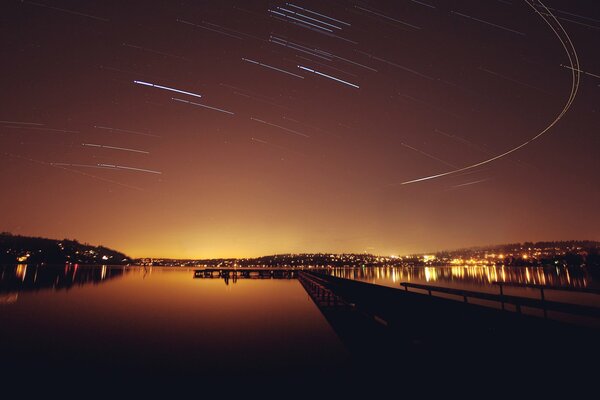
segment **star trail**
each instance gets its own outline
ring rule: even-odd
[[[584,0],[455,1],[451,0],[294,1],[119,2],[3,1],[3,106],[0,112],[0,180],[5,190],[0,230],[54,237],[67,235],[89,241],[114,243],[131,255],[248,256],[282,252],[326,251],[361,252],[368,248],[386,254],[518,240],[548,240],[577,237],[600,239],[592,227],[600,222],[593,209],[600,200],[597,126],[600,122],[600,12]]]

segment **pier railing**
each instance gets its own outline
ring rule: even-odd
[[[591,306],[546,300],[542,295],[541,299],[503,294],[502,286],[499,294],[480,292],[451,288],[405,282],[399,283],[407,291],[410,289],[426,290],[429,296],[434,296],[435,293],[441,293],[456,296],[462,299],[464,303],[469,303],[470,299],[485,300],[499,303],[502,309],[506,310],[505,305],[509,304],[514,306],[517,313],[522,313],[522,307],[537,309],[543,311],[545,319],[547,316],[547,312],[550,311],[589,317],[600,318],[600,308]]]

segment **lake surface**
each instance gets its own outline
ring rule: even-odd
[[[6,376],[24,371],[33,374],[57,376],[94,375],[126,376],[261,377],[294,377],[300,375],[315,377],[353,376],[362,366],[352,365],[352,357],[297,279],[194,279],[194,269],[175,267],[41,267],[18,265],[0,267],[0,371]],[[498,293],[497,281],[541,285],[558,288],[598,288],[598,279],[584,269],[548,268],[461,267],[384,267],[327,269],[333,275],[399,288],[402,281]],[[557,290],[546,293],[549,299],[598,306],[598,295]],[[539,290],[526,288],[506,288],[505,293],[539,297]],[[363,372],[376,371],[367,367]],[[411,367],[405,362],[398,365]]]
[[[348,354],[330,326],[296,279],[240,280],[227,284],[221,279],[193,279],[193,270],[177,268],[107,267],[77,267],[58,268],[21,266],[0,267],[0,349],[2,367],[13,369],[25,368],[30,372],[63,370],[70,375],[74,370],[128,373],[209,375],[230,374],[251,376],[266,373],[282,375],[303,371],[324,372],[341,369],[348,362]]]

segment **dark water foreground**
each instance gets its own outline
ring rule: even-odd
[[[401,315],[400,310],[407,307],[409,317],[395,321],[396,331],[392,336],[377,322],[357,312],[346,318],[333,315],[314,299],[297,278],[269,279],[194,279],[194,270],[175,268],[109,267],[36,267],[20,265],[0,268],[0,383],[7,384],[14,379],[89,381],[97,379],[105,385],[115,381],[152,382],[175,381],[193,385],[215,383],[253,388],[283,384],[305,389],[316,382],[351,391],[358,388],[394,389],[398,379],[406,384],[431,380],[466,379],[488,375],[505,379],[541,374],[545,376],[587,373],[588,360],[596,360],[598,336],[588,331],[561,331],[551,324],[529,329],[491,332],[478,328],[477,318],[469,327],[460,316],[453,317],[454,305],[436,312],[383,299],[390,314]],[[481,318],[489,318],[484,311]]]

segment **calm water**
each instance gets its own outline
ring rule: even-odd
[[[401,282],[407,282],[499,294],[499,287],[496,282],[526,285],[543,285],[545,298],[551,300],[596,306],[600,306],[600,295],[573,291],[553,290],[563,288],[579,289],[586,288],[600,290],[600,276],[595,275],[585,268],[551,267],[513,267],[491,266],[470,266],[397,267],[341,268],[336,268],[329,271],[332,275],[392,287],[401,288]],[[531,288],[504,286],[504,294],[540,298],[540,290]],[[420,290],[410,289],[416,292]],[[442,297],[452,297],[440,295]]]
[[[194,279],[194,270],[181,268],[102,267],[38,267],[20,265],[0,267],[0,373],[22,372],[63,376],[105,374],[124,376],[245,376],[250,377],[273,376],[285,377],[300,374],[331,377],[338,372],[351,377],[358,368],[330,325],[296,279]],[[363,268],[329,269],[335,275],[399,288],[401,282],[421,283],[497,293],[496,281],[537,284],[555,287],[598,288],[598,281],[587,270],[558,268],[468,267]],[[549,290],[546,298],[598,306],[598,295]],[[507,287],[506,293],[539,297],[539,290]],[[399,366],[410,368],[405,359]]]
[[[260,374],[264,372],[284,374],[305,370],[317,373],[340,369],[347,363],[348,355],[332,329],[296,279],[275,279],[263,280],[241,279],[226,285],[222,279],[193,279],[193,270],[177,268],[105,267],[62,268],[13,266],[0,268],[0,350],[2,367],[12,369],[25,368],[29,371],[54,371],[62,369],[72,375],[74,365],[79,371],[116,370],[125,374],[146,372],[150,374]]]

